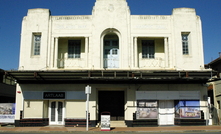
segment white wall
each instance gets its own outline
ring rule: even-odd
[[[173,9],[172,15],[130,15],[130,11],[126,1],[112,0],[114,1],[105,1],[101,0],[96,2],[91,15],[71,16],[51,16],[48,9],[29,9],[27,16],[24,17],[22,24],[21,42],[20,57],[19,70],[36,70],[57,69],[56,63],[58,56],[57,52],[61,52],[67,54],[67,47],[60,48],[55,45],[62,46],[67,43],[68,38],[79,38],[83,39],[88,38],[88,53],[84,53],[87,51],[82,52],[82,58],[76,61],[79,66],[75,66],[73,65],[63,69],[103,69],[102,59],[103,59],[103,42],[102,38],[107,30],[107,32],[113,32],[115,31],[119,38],[120,61],[119,65],[119,69],[166,69],[189,70],[202,70],[204,65],[203,58],[202,30],[200,17],[196,15],[195,9],[189,8],[181,8]],[[156,53],[156,57],[161,57],[163,61],[162,67],[154,67],[150,68],[145,66],[140,68],[134,65],[136,61],[136,56],[134,38],[162,38],[163,44],[164,46],[164,38],[168,39],[167,47],[169,48],[161,47],[163,54]],[[31,54],[32,46],[32,37],[33,33],[42,33],[41,52],[40,56],[34,56]],[[189,45],[190,55],[182,55],[182,47],[181,32],[190,32],[190,47]],[[66,43],[61,40],[66,39]],[[87,43],[84,41],[83,45]]]

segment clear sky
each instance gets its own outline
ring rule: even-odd
[[[22,18],[27,15],[28,9],[37,8],[45,8],[50,9],[52,16],[61,15],[91,15],[95,0],[0,0],[0,68],[5,70],[18,69],[19,58],[20,40],[21,26]],[[205,65],[211,61],[219,57],[218,53],[221,52],[221,0],[127,0],[132,15],[172,15],[172,9],[182,7],[195,8],[197,15],[201,16],[203,33],[204,53]]]

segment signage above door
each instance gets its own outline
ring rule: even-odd
[[[65,92],[43,92],[43,99],[65,99]]]

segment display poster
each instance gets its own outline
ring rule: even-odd
[[[15,113],[15,104],[13,103],[0,103],[0,123],[14,123]]]
[[[137,113],[136,114],[137,119],[156,119],[158,118],[158,114],[157,101],[138,101]]]
[[[199,101],[178,101],[176,102],[175,103],[175,117],[178,118],[201,118],[200,106]]]
[[[110,131],[110,115],[101,115],[101,131]]]

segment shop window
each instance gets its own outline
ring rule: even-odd
[[[68,58],[80,58],[81,56],[81,41],[79,40],[69,40],[68,45]]]
[[[153,59],[155,58],[155,49],[154,40],[142,40],[142,58]]]
[[[137,100],[137,109],[136,118],[139,119],[157,119],[158,117],[158,102],[156,101],[140,100]]]
[[[175,117],[178,118],[201,118],[200,104],[199,100],[176,100],[175,103]]]

